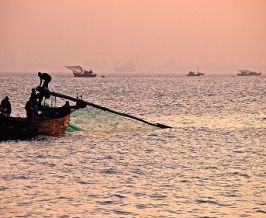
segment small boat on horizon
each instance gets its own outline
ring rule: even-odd
[[[258,73],[254,71],[246,70],[239,70],[240,73],[236,74],[239,76],[259,76],[263,73]]]
[[[194,73],[196,72],[191,71],[185,76],[204,76],[204,73],[200,72]]]
[[[95,73],[91,70],[87,71],[89,70],[84,69],[80,66],[64,66],[67,68],[73,71],[74,78],[75,77],[95,77],[98,75]]]

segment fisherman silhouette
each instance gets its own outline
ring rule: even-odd
[[[27,120],[32,121],[33,119],[33,113],[32,109],[33,103],[31,100],[32,99],[29,99],[26,104],[26,106],[25,104],[26,114]]]
[[[5,117],[10,117],[11,111],[11,103],[9,101],[9,97],[7,96],[1,101],[0,108],[0,115],[4,116]]]
[[[38,96],[35,89],[32,89],[31,97],[33,102],[36,104],[37,104]]]
[[[40,83],[39,86],[44,89],[47,89],[48,91],[48,85],[52,78],[51,77],[48,73],[44,73],[38,72],[38,75],[40,79]]]
[[[44,94],[42,92],[36,93],[36,89],[32,89],[31,98],[32,103],[36,105],[37,105],[38,112],[40,109],[41,111],[41,106],[43,98],[44,98]]]
[[[38,117],[38,108],[36,99],[33,99],[35,98],[31,96],[27,102],[25,106],[26,111],[27,119],[31,121],[35,121]]]

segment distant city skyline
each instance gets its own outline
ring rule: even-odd
[[[266,72],[266,1],[262,0],[157,0],[145,0],[141,1],[125,0],[55,0],[0,0],[0,72],[34,72],[38,71],[61,72],[70,72],[63,66],[70,65],[79,65],[97,72],[114,73],[120,69],[122,74],[123,69],[130,68],[126,73],[142,73],[181,74],[191,70],[196,71],[198,67],[203,72],[218,74],[222,73],[231,74],[240,69],[247,69]],[[133,63],[130,67],[127,63]]]

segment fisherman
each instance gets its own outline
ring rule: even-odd
[[[26,104],[25,107],[27,120],[32,121],[33,119],[32,106],[32,102],[29,100],[31,99],[29,99]]]
[[[32,89],[31,97],[33,102],[36,104],[37,104],[38,96],[36,93],[36,90],[34,89]]]
[[[42,101],[44,97],[44,94],[41,92],[40,91],[37,95],[36,90],[37,89],[32,89],[31,97],[32,101],[36,106],[37,104],[37,109],[38,111],[41,110],[42,106],[41,108]]]
[[[1,101],[0,108],[0,115],[6,117],[10,117],[11,111],[11,104],[9,100],[9,97],[7,96]]]
[[[39,85],[41,88],[49,90],[48,89],[48,85],[52,78],[51,77],[48,73],[44,73],[38,72],[38,75],[40,79],[40,85]]]
[[[45,97],[43,93],[41,93],[41,92],[37,94],[37,105],[39,110],[43,109],[42,108],[42,102],[44,98]]]
[[[38,108],[37,103],[33,97],[31,96],[29,100],[27,102],[25,106],[27,119],[30,121],[35,121],[38,117]]]

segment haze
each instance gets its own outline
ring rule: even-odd
[[[70,65],[80,65],[98,72],[110,73],[115,72],[116,67],[124,68],[129,64],[134,66],[135,72],[120,72],[124,73],[165,73],[182,74],[190,70],[196,70],[198,66],[201,71],[212,73],[233,73],[239,69],[247,69],[266,72],[266,0],[260,0],[111,0],[0,0],[0,72],[35,72],[39,71],[58,72],[70,72],[63,66]]]

